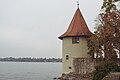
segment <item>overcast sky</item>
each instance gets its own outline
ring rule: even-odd
[[[65,32],[68,27],[73,16],[77,8],[76,1],[77,0],[0,0],[0,57],[46,57],[61,57],[62,53],[62,48],[61,50],[62,45],[62,41],[58,39],[59,36]],[[102,4],[102,0],[79,0],[80,6],[81,11],[85,19],[87,24],[89,27],[91,31],[93,31],[94,25],[94,21],[98,14],[100,10],[100,8]]]

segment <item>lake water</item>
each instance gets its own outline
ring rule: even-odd
[[[39,62],[41,63],[37,62],[0,62],[0,80],[53,80],[52,78],[56,77],[60,77],[61,75],[61,70],[62,72],[61,68],[62,64],[60,63],[43,63]]]

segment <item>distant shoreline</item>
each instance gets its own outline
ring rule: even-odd
[[[0,62],[62,62],[62,59],[60,58],[15,58],[11,57],[8,57],[4,58],[0,58]]]

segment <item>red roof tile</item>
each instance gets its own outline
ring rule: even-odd
[[[86,36],[86,37],[91,35],[92,34],[88,28],[86,23],[83,17],[79,8],[76,10],[76,11],[74,16],[69,26],[69,27],[65,33],[58,38],[61,39],[62,39],[66,37],[80,36]]]

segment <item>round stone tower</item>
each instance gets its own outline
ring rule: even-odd
[[[92,34],[88,28],[86,23],[83,17],[79,8],[80,7],[78,7],[72,20],[67,30],[64,34],[59,37],[60,40],[61,38],[62,42],[62,62],[63,60],[62,64],[63,63],[62,65],[63,73],[67,73],[72,72],[74,71],[73,64],[73,59],[78,58],[89,58],[89,55],[87,54],[88,50],[87,43],[87,38],[90,37],[91,33]]]

